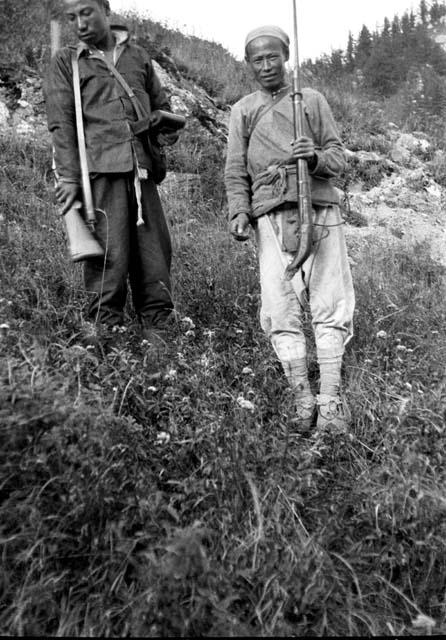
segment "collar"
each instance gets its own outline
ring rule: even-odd
[[[291,85],[289,84],[284,85],[284,86],[273,92],[267,90],[262,87],[261,87],[260,91],[265,95],[270,97],[274,100],[275,100],[285,95],[291,90]]]
[[[129,41],[130,37],[130,33],[127,27],[120,25],[110,25],[111,31],[114,38],[115,44],[115,49],[123,47],[127,45]],[[79,42],[77,46],[77,54],[79,58],[83,54],[87,55],[96,53],[95,51],[89,47],[85,42]]]

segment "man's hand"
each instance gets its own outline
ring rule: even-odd
[[[74,202],[79,196],[80,189],[78,183],[64,182],[60,181],[57,185],[55,192],[58,203],[63,205],[60,214],[63,215],[70,209]]]
[[[314,143],[312,139],[305,136],[302,136],[292,142],[293,156],[296,160],[299,159],[304,159],[310,162],[314,159],[316,155]]]
[[[239,241],[245,241],[249,239],[249,230],[250,222],[247,214],[241,213],[230,222],[229,228],[230,232],[235,239]]]
[[[157,142],[159,146],[170,146],[176,143],[179,137],[179,133],[175,131],[175,132],[166,133],[162,133],[158,134],[157,138]]]

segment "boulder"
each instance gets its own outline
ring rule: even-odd
[[[399,135],[395,140],[392,146],[390,154],[393,161],[402,164],[409,164],[412,158],[413,154],[419,153],[424,154],[431,149],[431,143],[425,138],[420,136],[420,132],[417,132],[417,135],[405,133]]]
[[[202,126],[213,135],[226,140],[229,118],[229,112],[221,109],[216,106],[214,102],[203,89],[192,83],[190,84],[190,88],[185,87],[183,82],[174,78],[154,60],[152,60],[155,71],[168,95],[174,112],[183,115],[188,118],[196,118]]]

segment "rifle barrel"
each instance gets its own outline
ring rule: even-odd
[[[311,194],[307,160],[299,158],[296,163],[296,174],[298,201],[299,241],[298,251],[286,271],[286,278],[291,279],[302,265],[311,253],[313,228],[312,215]],[[293,15],[295,54],[295,63],[293,73],[293,106],[294,130],[295,140],[304,134],[302,97],[299,56],[298,39],[297,0],[293,0]]]

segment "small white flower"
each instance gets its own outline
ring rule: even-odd
[[[0,332],[6,334],[10,329],[10,325],[6,323],[4,323],[0,325]]]
[[[164,379],[168,381],[169,380],[175,380],[177,376],[177,371],[174,369],[170,369],[167,374],[166,374]]]
[[[252,369],[248,367],[245,367],[242,371],[242,375],[254,375],[254,373]]]
[[[149,386],[147,390],[148,390],[148,392],[152,393],[156,393],[158,392],[158,388],[154,386]]]
[[[148,340],[147,339],[143,339],[141,343],[141,347],[146,347],[150,344]]]
[[[380,331],[376,334],[376,338],[385,340],[388,336],[387,332],[383,330],[381,331]]]
[[[196,327],[195,323],[194,322],[191,318],[187,317],[185,317],[181,319],[181,322],[189,327],[189,329],[195,329]]]
[[[373,361],[370,359],[365,359],[364,362],[365,364],[370,365],[368,364],[373,364]]]
[[[169,433],[165,432],[160,432],[157,436],[157,445],[164,445],[169,443],[171,439],[171,437]]]
[[[412,621],[412,626],[417,629],[426,629],[430,631],[436,626],[436,621],[429,617],[424,614],[419,614],[416,619]]]
[[[241,329],[237,329],[236,328],[235,333],[239,335],[243,334],[243,330]]]
[[[202,367],[207,368],[209,368],[210,362],[210,360],[207,354],[203,354],[200,359],[200,363]]]
[[[409,391],[412,391],[413,387],[411,386],[413,385],[408,382],[407,383],[406,381],[405,386]]]
[[[399,344],[401,345],[398,345],[396,350],[399,352],[407,352],[407,347],[404,347],[406,346]]]
[[[255,406],[251,401],[247,400],[242,396],[237,397],[237,404],[243,409],[252,412],[256,411],[255,410]]]

